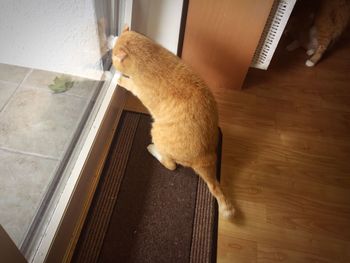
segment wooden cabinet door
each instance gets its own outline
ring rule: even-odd
[[[253,57],[256,48],[273,4],[273,0],[189,0],[188,10],[182,54],[184,61],[191,65],[196,72],[200,74],[212,89],[223,88],[236,89],[240,89]]]

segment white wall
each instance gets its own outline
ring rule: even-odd
[[[181,19],[183,0],[133,0],[133,12],[132,29],[146,35],[174,53],[176,54],[179,38],[179,34]]]
[[[94,0],[0,0],[0,63],[12,64],[26,67],[46,70],[99,79],[102,73],[101,57],[99,43]],[[178,42],[183,0],[133,0],[132,28],[150,37],[174,53],[176,53]],[[95,1],[99,4],[104,4],[100,1]]]
[[[74,74],[94,78],[100,78],[101,72],[100,53],[94,5],[94,0],[0,0],[0,63],[4,63],[18,65],[27,67]]]

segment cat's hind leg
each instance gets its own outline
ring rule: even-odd
[[[176,164],[174,160],[173,160],[167,155],[163,153],[160,153],[159,151],[154,144],[150,144],[149,146],[148,144],[147,150],[164,166],[168,169],[171,170],[175,170],[176,168]]]
[[[314,26],[310,29],[309,34],[309,35],[307,43],[305,43],[305,49],[307,50],[306,53],[308,56],[312,56],[315,52],[318,46],[317,31],[315,26]]]
[[[319,62],[323,55],[325,51],[326,51],[329,44],[329,41],[328,43],[322,44],[320,44],[314,52],[312,56],[306,61],[305,65],[309,67],[312,67]]]
[[[332,24],[332,21],[327,21],[329,20],[328,16],[326,21],[322,20],[318,19],[320,20],[315,21],[315,26],[310,30],[311,41],[310,45],[314,47],[312,49],[311,47],[308,51],[311,56],[305,63],[306,66],[311,67],[312,67],[318,63],[321,59],[323,55],[328,48],[332,40],[335,33],[336,32],[332,29],[328,29],[326,25]]]

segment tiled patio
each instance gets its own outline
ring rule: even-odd
[[[55,77],[62,75],[58,73],[28,69],[20,67],[0,64],[0,223],[18,246],[20,246],[34,218],[49,185],[56,172],[57,168],[71,144],[73,138],[85,113],[99,86],[97,81],[73,77],[74,84],[72,88],[62,93],[55,93],[47,86],[52,83]]]

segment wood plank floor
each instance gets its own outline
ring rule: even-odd
[[[218,263],[250,262],[350,262],[350,38],[346,37],[316,68],[308,68],[303,65],[307,57],[301,49],[288,54],[281,44],[268,71],[250,70],[246,79],[243,91],[227,90],[213,90],[219,107],[220,123],[224,138],[223,144],[222,183],[226,191],[235,203],[239,211],[234,223],[219,219]],[[141,111],[146,111],[134,97],[130,96],[126,108]]]

